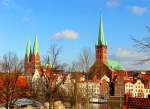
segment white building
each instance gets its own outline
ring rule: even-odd
[[[87,97],[88,96],[90,98],[98,98],[100,94],[100,83],[99,82],[87,81],[88,82],[85,81],[83,82],[78,83],[78,89],[82,95],[83,97]]]
[[[125,81],[125,94],[127,94],[127,93],[132,95],[132,97],[143,98],[148,98],[148,96],[150,93],[150,89],[146,88],[145,85],[141,80],[142,79],[137,79],[134,83],[133,80],[134,79],[130,78],[129,79]]]
[[[133,83],[131,82],[126,82],[125,85],[125,93],[132,93],[133,91]]]

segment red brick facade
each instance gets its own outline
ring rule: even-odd
[[[107,46],[100,45],[96,45],[96,63],[98,66],[101,62],[102,63],[106,64],[107,62]]]

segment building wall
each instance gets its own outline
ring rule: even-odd
[[[102,80],[100,86],[100,95],[103,96],[108,96],[109,94],[109,85],[106,80]]]
[[[133,83],[129,82],[128,81],[125,85],[125,93],[132,93],[133,91]]]
[[[135,83],[129,82],[125,83],[125,94],[130,93],[132,97],[141,98],[148,98],[148,96],[150,93],[150,89],[145,88],[144,83],[142,83],[142,82],[139,78]]]
[[[144,96],[144,92],[145,88],[144,90],[144,84],[140,81],[142,80],[137,80],[137,81],[133,86],[133,96],[136,97],[143,98]]]
[[[148,98],[148,97],[150,94],[150,89],[145,89],[144,96],[144,98]]]
[[[78,89],[83,97],[87,97],[87,96],[91,98],[95,97],[99,97],[100,93],[100,84],[95,82],[82,82],[78,83]]]
[[[124,96],[124,78],[120,76],[118,76],[115,82],[115,96]]]

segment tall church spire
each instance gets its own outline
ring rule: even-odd
[[[103,29],[102,16],[100,18],[100,22],[99,31],[98,40],[96,44],[96,61],[97,65],[100,65],[100,63],[107,64],[107,44],[105,40]]]
[[[35,39],[33,51],[34,55],[37,55],[38,51],[39,53],[39,48],[37,36],[36,37]]]
[[[30,38],[28,36],[28,39],[26,49],[25,59],[24,66],[25,72],[30,72],[30,68],[31,56],[31,47]]]
[[[26,48],[26,55],[29,59],[30,56],[31,50],[31,45],[29,37],[28,40]]]
[[[101,15],[100,20],[99,31],[98,40],[96,45],[102,45],[107,46],[107,44],[105,40],[103,28],[102,16]]]

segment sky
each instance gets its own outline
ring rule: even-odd
[[[150,64],[148,63],[144,65],[133,65],[134,61],[142,58],[140,57],[148,57],[146,53],[139,52],[133,47],[134,43],[130,38],[132,36],[139,39],[143,37],[148,34],[144,26],[150,25],[150,0],[0,0],[0,56],[10,51],[16,52],[20,58],[24,58],[28,38],[29,36],[33,47],[34,40],[37,35],[39,42],[39,48],[41,57],[47,54],[48,49],[50,45],[55,44],[61,47],[62,49],[60,60],[67,63],[71,63],[74,59],[75,60],[83,48],[90,48],[95,53],[95,44],[98,37],[99,23],[100,17],[102,14],[103,20],[104,32],[108,45],[108,55],[110,59],[114,59],[118,61],[123,64],[126,69],[148,69]]]

